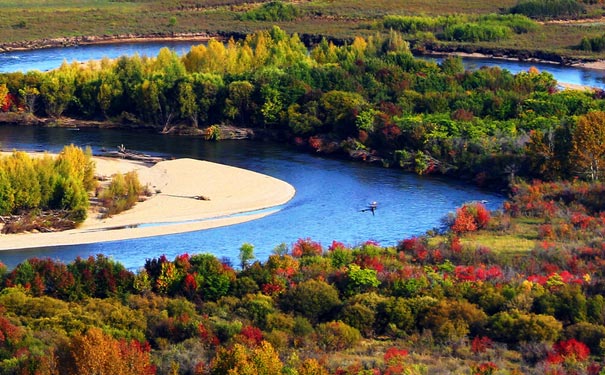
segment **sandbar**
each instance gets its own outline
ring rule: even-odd
[[[235,224],[260,218],[275,212],[295,195],[294,187],[283,181],[266,175],[243,169],[211,162],[186,158],[162,161],[152,165],[141,162],[116,158],[94,157],[96,175],[108,177],[116,173],[124,173],[133,170],[137,172],[140,182],[148,186],[152,194],[147,200],[138,203],[131,209],[108,218],[102,218],[98,213],[90,211],[87,219],[78,228],[61,232],[39,233],[0,234],[0,250],[8,250],[105,242],[188,232]],[[197,199],[202,196],[209,200]]]

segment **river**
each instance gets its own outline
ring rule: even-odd
[[[370,239],[386,246],[395,245],[402,239],[423,233],[441,225],[441,219],[467,201],[485,199],[490,210],[501,207],[503,197],[468,185],[448,180],[416,176],[396,169],[388,169],[356,162],[330,159],[310,154],[296,152],[282,145],[244,141],[205,142],[197,138],[137,133],[119,130],[82,129],[78,131],[60,128],[0,126],[0,143],[3,149],[21,149],[33,151],[58,151],[66,144],[72,143],[82,147],[90,146],[96,152],[103,148],[112,149],[121,144],[133,149],[157,155],[203,159],[253,170],[287,181],[296,188],[296,196],[276,212],[264,218],[237,225],[201,231],[150,238],[92,244],[0,252],[0,261],[11,267],[30,257],[48,257],[68,262],[79,256],[86,257],[102,253],[120,262],[130,269],[135,269],[143,265],[146,259],[165,255],[172,260],[178,254],[207,252],[236,261],[240,246],[246,242],[254,244],[256,258],[263,260],[281,243],[291,245],[300,238],[310,238],[328,247],[334,239],[354,246]],[[374,217],[370,212],[360,212],[370,201],[378,201],[378,208]]]

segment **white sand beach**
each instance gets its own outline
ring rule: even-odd
[[[187,232],[235,224],[259,218],[274,212],[271,208],[287,203],[295,195],[295,190],[290,184],[269,176],[242,169],[210,162],[191,159],[181,159],[162,161],[152,166],[139,162],[113,158],[93,157],[96,164],[96,175],[108,177],[118,172],[123,173],[133,170],[137,172],[141,183],[148,186],[154,194],[145,201],[137,203],[134,208],[109,218],[100,218],[98,214],[91,211],[86,221],[76,229],[61,232],[0,235],[0,250],[102,242]],[[210,200],[198,200],[198,196],[204,196]]]

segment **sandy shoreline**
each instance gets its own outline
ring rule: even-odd
[[[134,208],[110,218],[101,219],[96,214],[90,214],[87,220],[76,229],[61,232],[0,235],[0,250],[6,250],[103,242],[180,233],[230,225],[260,218],[276,211],[279,206],[289,201],[295,195],[295,190],[290,184],[272,177],[243,169],[205,161],[190,159],[182,159],[163,161],[151,166],[138,162],[112,158],[94,157],[97,175],[104,176],[136,170],[142,184],[149,184],[150,190],[157,193],[145,201],[138,203]],[[194,198],[201,195],[207,197],[211,200],[199,200]]]

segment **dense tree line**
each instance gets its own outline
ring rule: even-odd
[[[97,184],[94,175],[94,163],[91,159],[90,149],[85,151],[73,145],[64,147],[57,157],[46,155],[39,157],[31,157],[24,152],[16,151],[11,154],[0,158],[0,215],[16,214],[33,210],[64,210],[69,212],[69,218],[77,222],[83,221],[86,217],[89,204],[88,192],[93,190]]]
[[[288,35],[276,27],[268,31],[257,32],[238,42],[231,40],[226,43],[213,40],[207,44],[194,47],[182,58],[166,48],[154,58],[136,56],[83,64],[64,64],[58,69],[48,72],[11,73],[0,75],[0,84],[10,101],[6,107],[12,110],[57,117],[64,115],[79,118],[111,119],[117,122],[152,126],[167,133],[179,128],[217,138],[217,125],[224,124],[261,128],[284,136],[295,144],[326,153],[341,153],[422,173],[438,172],[487,183],[506,183],[507,170],[523,176],[536,176],[533,160],[525,155],[525,144],[531,132],[558,133],[562,147],[569,147],[577,116],[605,108],[601,92],[559,91],[551,75],[532,70],[514,75],[497,68],[485,68],[466,72],[458,58],[446,58],[440,63],[414,58],[402,36],[394,32],[367,38],[356,38],[348,44],[337,46],[324,40],[309,50],[296,35]],[[517,25],[519,18],[497,18]],[[560,157],[571,159],[569,152]],[[567,177],[564,172],[555,177]]]
[[[492,14],[484,16],[473,16],[461,15],[434,17],[418,16],[398,16],[392,15],[384,17],[383,24],[384,28],[396,30],[408,34],[416,34],[428,39],[430,35],[438,39],[443,40],[466,42],[495,41],[506,39],[516,34],[526,33],[537,29],[539,24],[523,15],[500,15]]]

